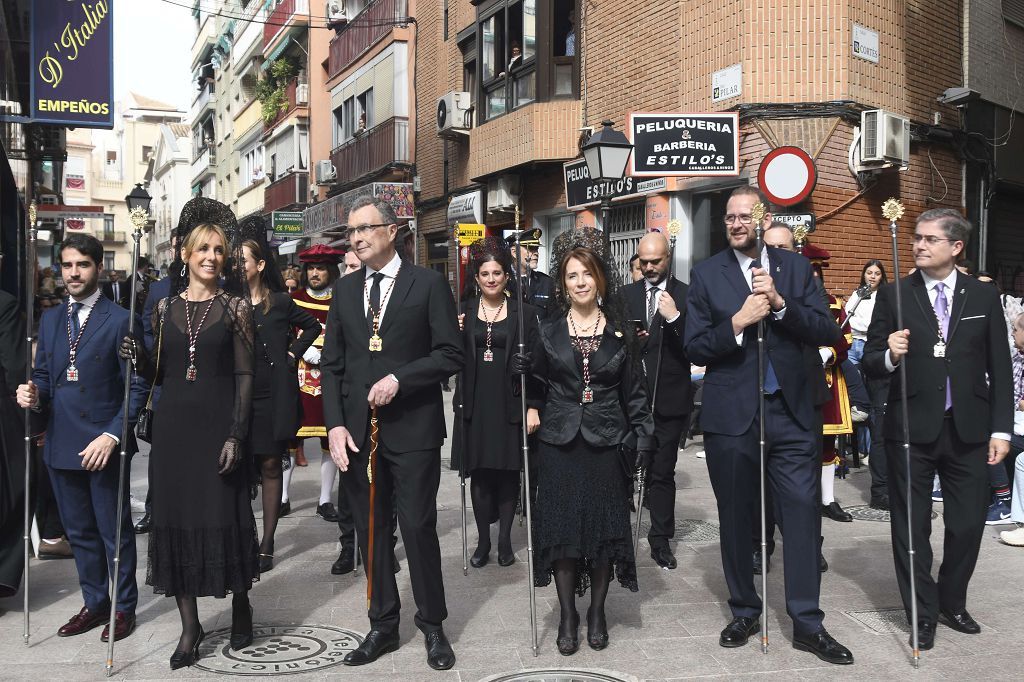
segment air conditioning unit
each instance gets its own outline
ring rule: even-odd
[[[325,15],[328,27],[333,27],[343,25],[348,23],[348,16],[346,11],[344,2],[339,0],[335,0],[326,2]]]
[[[337,179],[337,173],[335,168],[330,160],[319,160],[316,165],[316,184],[321,185],[329,184]]]
[[[488,182],[487,189],[487,210],[491,213],[513,211],[519,199],[519,180],[517,176],[509,175],[504,175]]]
[[[870,164],[885,163],[905,166],[909,165],[911,131],[909,118],[880,110],[866,110],[861,113],[861,152],[860,159],[862,164]]]
[[[309,83],[299,83],[296,88],[296,105],[309,105]]]
[[[447,93],[437,101],[436,116],[436,125],[438,134],[442,136],[450,136],[454,134],[464,134],[472,127],[471,104],[470,93],[455,91]]]

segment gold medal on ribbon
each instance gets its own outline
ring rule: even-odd
[[[382,349],[382,339],[376,332],[369,338],[369,351],[374,352],[380,352]]]

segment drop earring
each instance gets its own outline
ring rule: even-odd
[[[599,308],[603,306],[603,300],[601,296],[599,294],[597,297],[597,304]]]
[[[187,270],[187,264],[183,264],[180,275],[181,277],[185,277]]]

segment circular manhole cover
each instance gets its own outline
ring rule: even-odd
[[[890,513],[887,511],[874,509],[866,505],[852,506],[843,508],[856,520],[873,521],[890,523]],[[932,519],[938,518],[938,513],[933,510],[930,515]]]
[[[229,648],[230,628],[221,629],[207,634],[200,648],[200,658],[195,667],[214,673],[248,676],[282,675],[316,671],[339,664],[347,653],[358,647],[362,640],[362,636],[352,631],[336,627],[317,625],[255,625],[253,643],[239,652]]]
[[[512,673],[500,674],[486,678],[480,682],[634,682],[637,678],[610,671],[562,669],[554,669],[542,670],[538,669]]]

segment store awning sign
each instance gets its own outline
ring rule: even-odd
[[[295,237],[303,235],[303,211],[274,211],[272,214],[272,223],[274,235]]]
[[[31,117],[37,122],[85,127],[112,128],[114,124],[113,57],[113,0],[70,2],[66,0],[32,0],[31,7],[30,47],[31,53]]]
[[[483,219],[483,199],[481,190],[454,195],[448,205],[447,218],[449,225],[463,223],[481,223]]]
[[[486,234],[486,227],[482,224],[458,224],[458,238],[460,246],[468,246],[483,239]]]
[[[630,157],[630,174],[639,177],[686,177],[737,176],[739,172],[738,113],[631,113],[629,119],[629,130],[634,149]]]
[[[568,210],[576,210],[598,203],[609,195],[611,199],[617,199],[622,197],[659,191],[666,189],[667,183],[664,177],[644,180],[628,176],[614,183],[596,183],[591,181],[585,159],[577,159],[564,164],[564,178]]]

